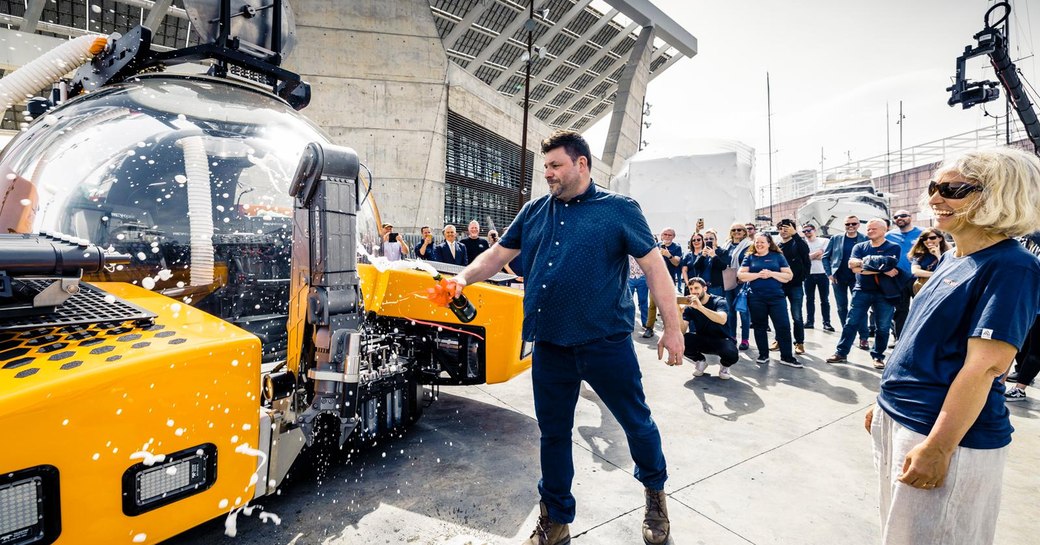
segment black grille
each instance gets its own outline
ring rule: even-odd
[[[446,149],[445,223],[463,226],[475,219],[484,224],[488,219],[500,230],[511,222],[524,202],[528,201],[533,169],[534,152],[530,150],[526,151],[527,165],[525,178],[521,184],[520,165],[520,146],[449,110],[448,117],[448,139]]]
[[[18,330],[48,327],[83,325],[98,322],[123,322],[150,323],[157,315],[132,304],[115,298],[106,292],[88,284],[81,283],[79,292],[73,295],[64,303],[49,313],[30,316],[5,318],[0,324],[0,330]],[[21,284],[37,293],[46,288],[51,282],[42,280],[16,280],[14,285]]]

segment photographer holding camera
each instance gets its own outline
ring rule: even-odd
[[[410,252],[409,248],[403,238],[397,232],[393,232],[393,225],[388,223],[383,224],[382,247],[383,256],[389,261],[396,261],[400,260]]]

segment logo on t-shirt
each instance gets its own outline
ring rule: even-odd
[[[981,331],[981,338],[984,339],[991,340],[993,335],[993,329],[983,328]]]
[[[950,286],[955,286],[958,284],[957,280],[948,278],[943,280],[944,283]]]

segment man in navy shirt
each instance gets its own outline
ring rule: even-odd
[[[904,274],[900,277],[906,280],[901,287],[900,297],[895,301],[894,324],[894,333],[897,340],[900,336],[904,325],[906,321],[913,292],[912,287],[915,278],[911,273],[911,265],[908,255],[921,234],[921,229],[912,223],[913,219],[909,211],[902,209],[896,211],[893,217],[896,227],[892,228],[886,235],[886,240],[900,246],[900,257],[898,267]]]
[[[876,218],[868,221],[867,232],[868,241],[854,245],[849,262],[849,267],[856,275],[852,304],[835,353],[825,361],[829,363],[845,363],[855,337],[856,332],[867,320],[867,310],[872,308],[877,321],[875,342],[871,352],[874,368],[884,369],[884,352],[887,347],[895,301],[899,293],[900,272],[898,266],[900,247],[884,239],[888,224],[884,221]]]
[[[423,226],[421,229],[421,242],[417,244],[414,249],[415,257],[426,260],[433,260],[433,251],[435,246],[431,228],[428,226]]]
[[[538,486],[541,498],[539,524],[526,545],[555,545],[570,542],[568,525],[575,517],[575,499],[570,490],[574,474],[571,438],[575,406],[583,379],[592,387],[624,429],[635,465],[635,477],[644,485],[646,505],[642,531],[645,542],[655,545],[668,541],[669,523],[663,486],[668,476],[659,433],[646,403],[632,338],[634,306],[628,286],[628,255],[633,256],[644,271],[650,291],[660,301],[672,301],[676,290],[638,204],[632,199],[597,187],[590,178],[591,154],[586,142],[577,132],[557,130],[541,144],[549,195],[526,203],[500,241],[453,279],[457,296],[466,285],[489,278],[519,252],[525,273],[523,339],[535,342],[532,369],[535,409],[541,434],[540,451],[542,477]],[[665,326],[658,348],[659,357],[667,350],[669,365],[681,365],[684,347],[677,305],[664,303],[661,308]]]
[[[694,376],[703,376],[707,365],[705,354],[714,354],[720,357],[721,369],[717,378],[726,380],[731,378],[730,367],[739,360],[738,348],[735,341],[730,335],[726,326],[728,317],[729,307],[724,297],[713,295],[707,292],[707,282],[699,277],[693,277],[688,282],[689,294],[686,305],[681,305],[683,318],[688,324],[688,331],[684,334],[685,356],[693,360],[695,365]]]
[[[831,237],[822,258],[825,271],[833,285],[836,305],[840,324],[844,330],[848,314],[849,302],[849,296],[855,285],[856,275],[849,269],[848,262],[853,247],[857,244],[866,241],[867,237],[858,232],[860,222],[857,216],[847,216],[844,221],[845,231],[844,235]],[[859,330],[860,348],[867,349],[867,325],[865,321]]]

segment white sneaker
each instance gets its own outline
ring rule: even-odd
[[[729,367],[722,366],[718,374],[718,378],[724,380],[728,380],[732,378],[731,372]]]
[[[695,368],[693,375],[697,377],[704,375],[708,364],[707,364],[706,360],[699,360],[694,362]]]

